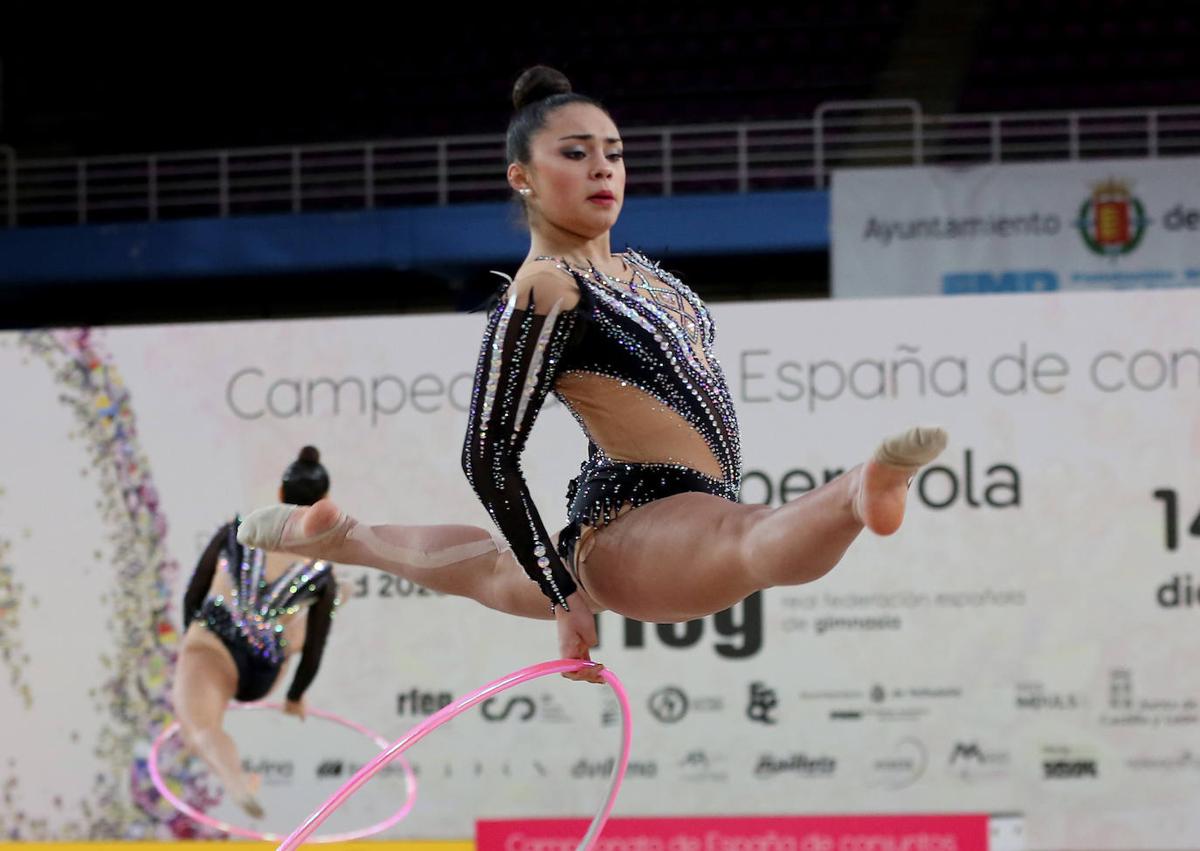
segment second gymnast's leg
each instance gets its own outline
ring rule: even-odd
[[[256,798],[258,777],[244,773],[236,744],[223,728],[223,721],[227,705],[236,693],[238,676],[233,660],[223,648],[191,642],[186,637],[177,661],[172,698],[184,743],[211,768],[230,797],[252,817],[261,817],[264,811]]]

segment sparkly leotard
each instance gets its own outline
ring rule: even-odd
[[[713,351],[714,325],[701,299],[678,279],[636,251],[620,255],[631,273],[627,282],[543,256],[575,279],[581,299],[573,309],[561,312],[556,304],[543,314],[533,300],[522,310],[514,291],[491,312],[478,363],[463,454],[464,472],[523,567],[554,605],[563,605],[577,585],[564,563],[572,565],[582,526],[603,527],[625,506],[637,507],[682,492],[703,492],[736,501],[741,473],[739,428],[727,382]],[[519,458],[540,407],[551,390],[569,408],[589,438],[588,458],[568,489],[568,526],[561,531],[556,551],[533,503],[520,470]],[[683,446],[686,464],[661,448],[672,445]]]
[[[196,618],[223,641],[238,669],[238,688],[235,698],[242,702],[260,699],[269,692],[286,657],[287,643],[280,617],[296,613],[303,605],[309,604],[302,657],[287,695],[289,700],[298,701],[315,677],[336,605],[336,586],[331,563],[323,561],[295,563],[273,581],[267,581],[264,574],[265,551],[240,545],[236,539],[237,521],[220,528],[201,557],[184,599],[184,626]],[[208,595],[217,569],[227,573],[233,587],[230,595]]]

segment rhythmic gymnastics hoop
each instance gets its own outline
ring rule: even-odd
[[[458,701],[448,705],[410,730],[386,750],[364,766],[279,845],[277,851],[291,851],[305,842],[326,819],[364,784],[390,762],[434,730],[488,698],[529,681],[554,674],[578,671],[595,666],[591,661],[561,659],[541,663],[521,669],[477,689]],[[620,705],[622,722],[622,741],[620,757],[613,774],[609,790],[578,847],[578,851],[589,851],[608,820],[627,768],[631,743],[631,712],[627,693],[619,679],[606,668],[601,671],[601,677],[613,691]]]
[[[228,823],[212,817],[184,802],[168,788],[161,775],[158,766],[159,753],[163,745],[179,732],[179,721],[174,721],[160,732],[151,746],[148,762],[149,775],[156,790],[175,808],[198,823],[247,839],[280,842],[283,838],[283,834],[257,831]],[[388,818],[367,827],[343,833],[312,837],[309,841],[318,844],[354,841],[378,834],[396,825],[410,813],[415,802],[417,784],[413,770],[406,760],[401,760],[406,786],[406,799],[401,808]],[[308,709],[307,714],[348,728],[370,739],[380,750],[388,748],[388,741],[367,727],[335,714],[317,709]],[[257,702],[253,703],[232,703],[229,708],[245,711],[268,710],[281,710],[284,706],[278,703]]]

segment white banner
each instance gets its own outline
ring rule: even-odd
[[[861,538],[834,573],[810,586],[775,589],[716,616],[676,626],[645,625],[601,614],[599,657],[625,680],[634,700],[634,762],[616,813],[627,816],[978,812],[1025,814],[1029,848],[1195,848],[1200,842],[1194,792],[1200,776],[1200,672],[1186,661],[1199,602],[1200,488],[1195,461],[1200,442],[1200,292],[1173,292],[716,306],[719,347],[744,427],[744,501],[780,505],[865,458],[880,437],[916,422],[943,422],[953,437],[945,458],[914,481],[908,524],[892,539]],[[204,541],[231,514],[273,501],[281,472],[304,442],[320,447],[340,503],[367,521],[484,523],[486,516],[460,473],[459,454],[481,317],[430,317],[125,328],[92,333],[40,332],[0,337],[0,370],[8,402],[0,430],[0,768],[0,833],[14,839],[188,835],[189,824],[157,799],[144,774],[148,744],[167,718],[182,591]],[[600,801],[617,746],[615,704],[603,690],[553,679],[504,695],[422,742],[410,755],[422,783],[415,811],[391,836],[469,837],[476,818],[586,815]],[[353,590],[337,620],[309,701],[395,737],[451,699],[495,677],[555,654],[554,626],[484,611],[469,601],[426,595],[379,572],[339,566]],[[227,726],[264,782],[265,828],[290,829],[372,753],[369,743],[327,723],[231,712]],[[563,523],[565,482],[577,471],[586,444],[567,412],[551,404],[538,422],[524,465],[549,527]],[[395,773],[366,788],[339,828],[381,819],[403,800]],[[194,801],[211,787],[199,766],[173,754],[162,769]],[[229,803],[211,811],[237,821]]]
[[[1154,160],[1096,160],[960,168],[892,168],[840,170],[834,175],[831,196],[832,291],[838,297],[1190,287],[1200,285],[1200,158]]]

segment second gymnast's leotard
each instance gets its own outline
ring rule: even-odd
[[[271,690],[286,657],[287,647],[281,617],[296,613],[303,605],[309,605],[301,659],[286,697],[298,702],[316,675],[336,605],[337,587],[330,562],[296,562],[275,580],[267,581],[264,572],[265,551],[240,545],[236,540],[237,520],[220,528],[199,560],[184,599],[184,629],[195,618],[221,639],[233,659],[238,673],[238,688],[234,699],[244,702],[259,700]],[[217,569],[228,575],[233,588],[229,596],[208,594]]]

